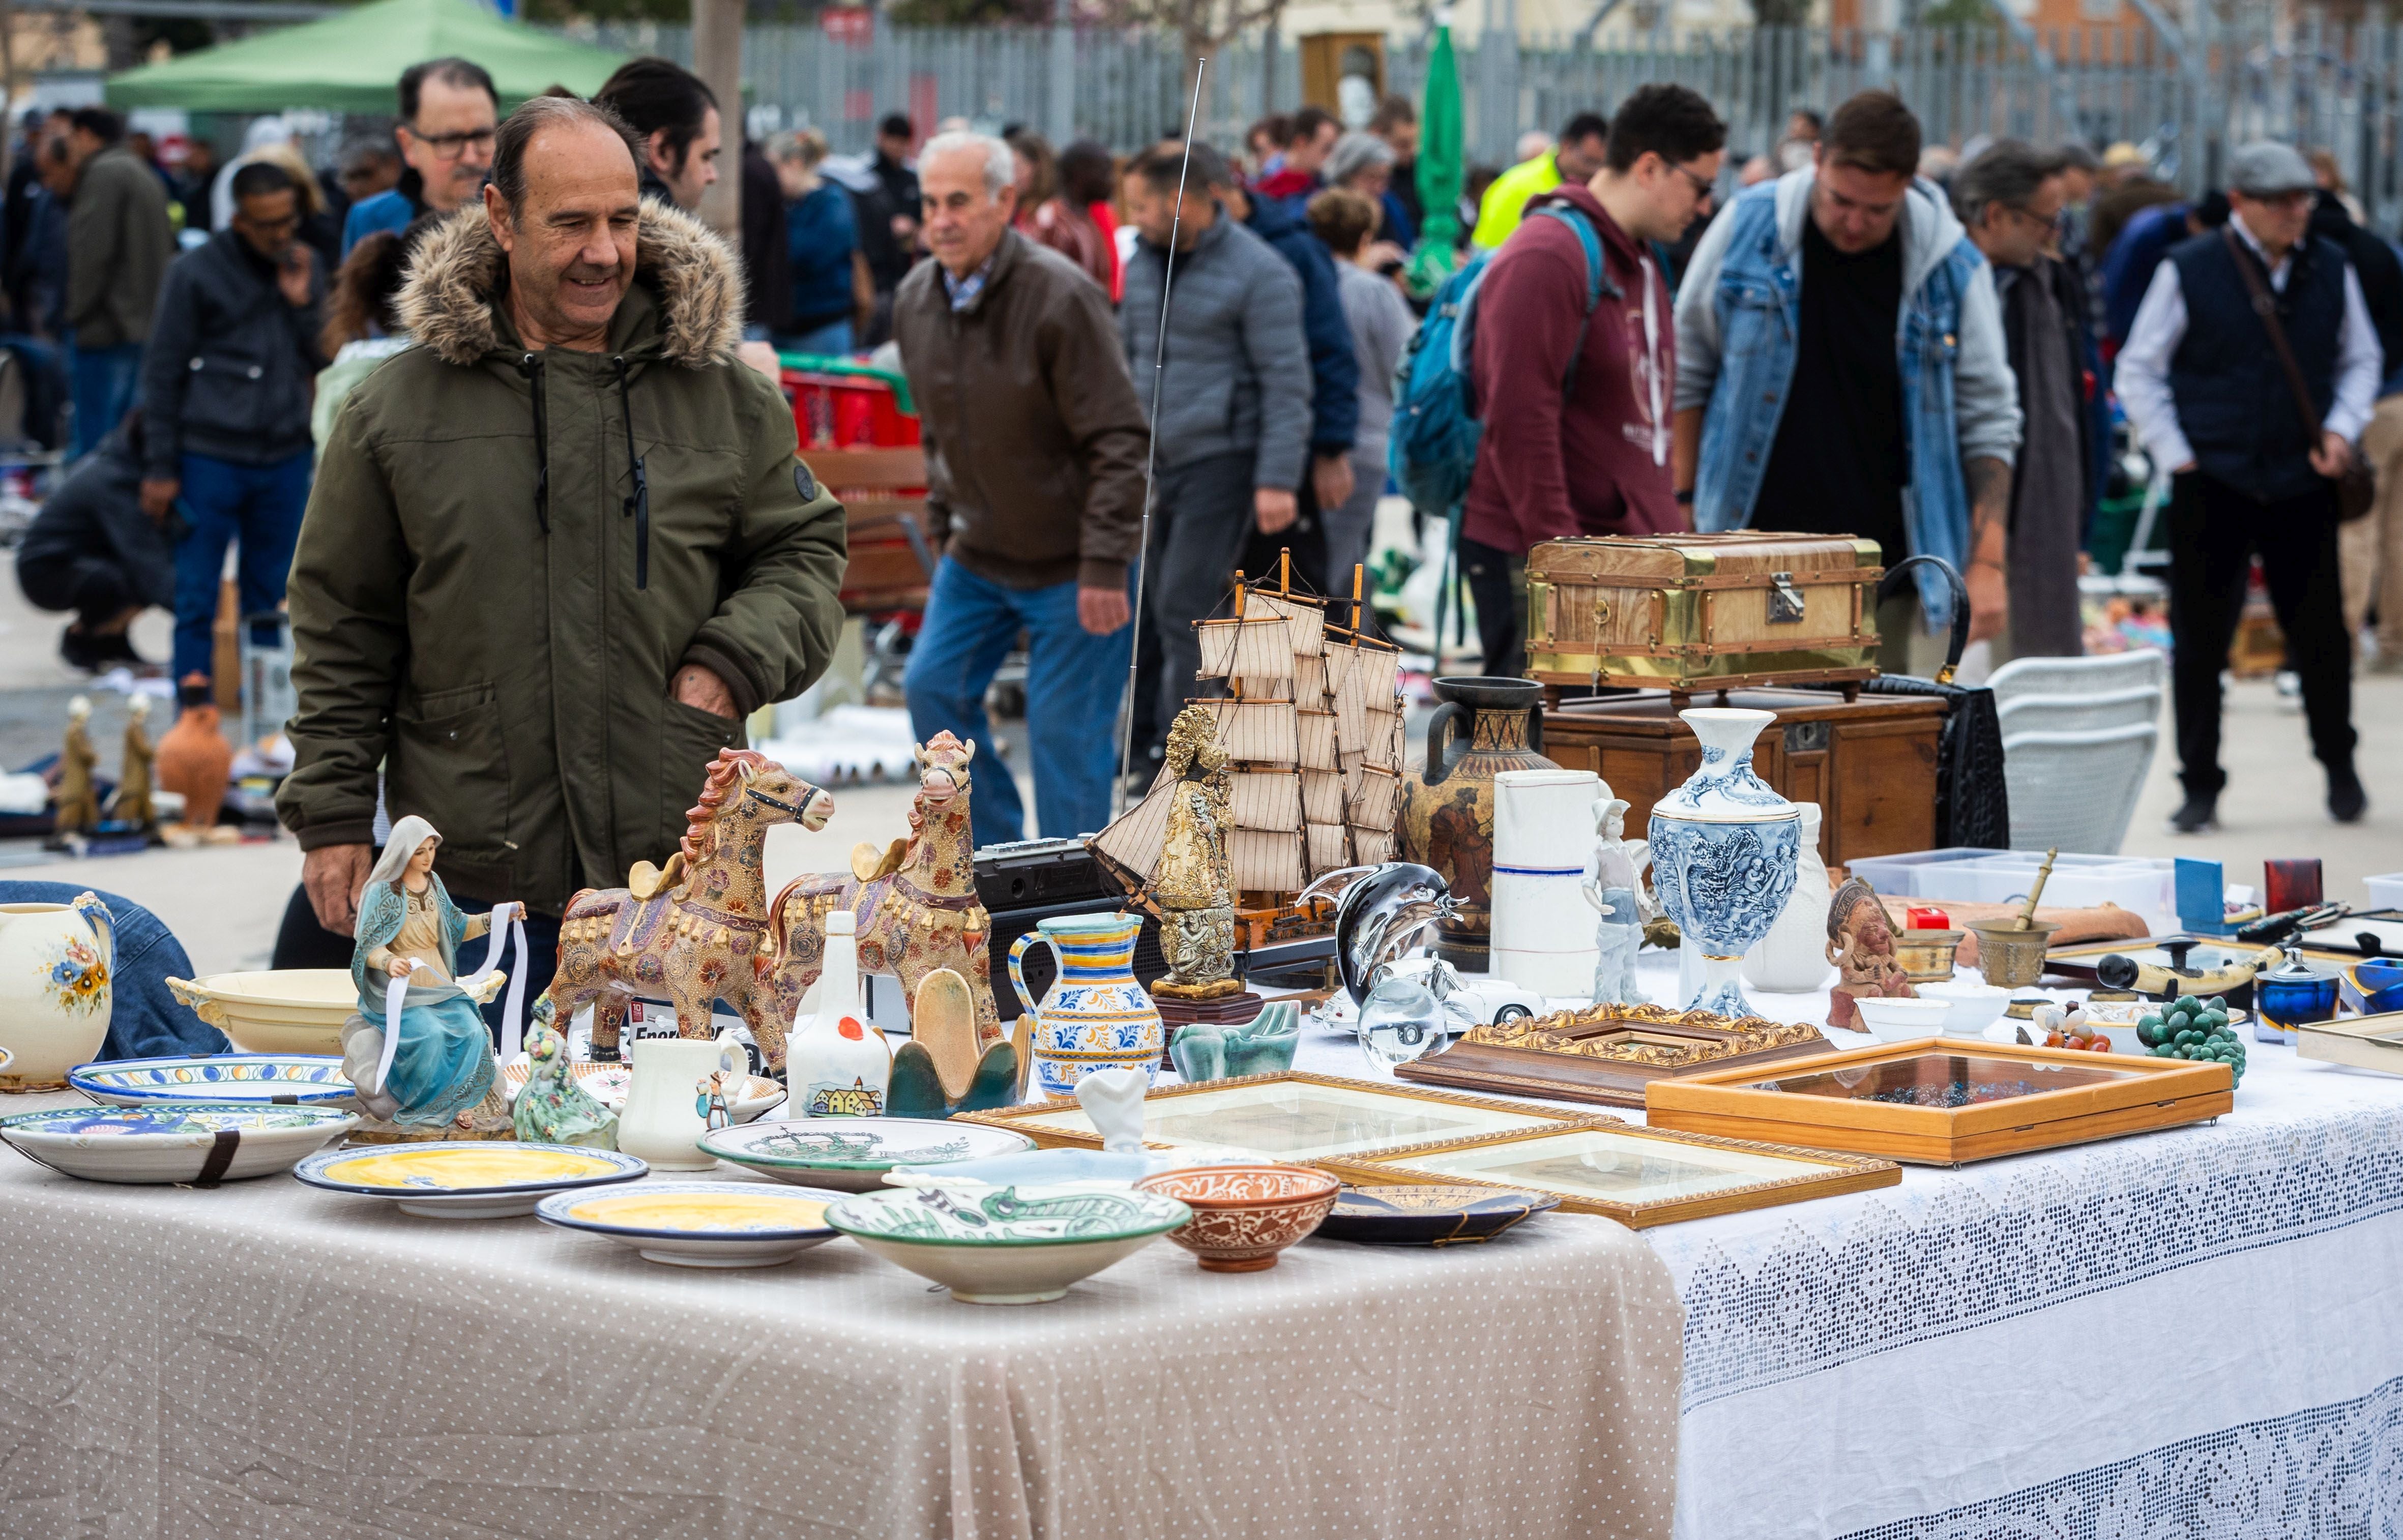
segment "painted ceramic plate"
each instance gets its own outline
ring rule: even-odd
[[[346,1111],[317,1107],[265,1107],[229,1103],[176,1103],[134,1107],[60,1107],[0,1117],[0,1139],[35,1162],[81,1179],[134,1184],[186,1184],[205,1186],[282,1172],[346,1133],[360,1118]]]
[[[464,1141],[368,1146],[320,1153],[301,1161],[293,1173],[300,1182],[327,1190],[396,1200],[404,1212],[436,1217],[494,1217],[533,1213],[539,1199],[553,1193],[635,1180],[649,1172],[645,1160],[615,1151],[511,1141]]]
[[[590,1192],[562,1192],[540,1200],[534,1212],[543,1222],[564,1228],[586,1230],[636,1249],[646,1259],[669,1265],[702,1268],[755,1268],[780,1264],[838,1235],[824,1217],[829,1206],[846,1195],[831,1190],[797,1188],[745,1182],[665,1182],[641,1184]]]
[[[955,1299],[972,1304],[1026,1304],[1060,1298],[1071,1285],[1116,1263],[1192,1219],[1192,1210],[1181,1201],[1141,1191],[1043,1192],[1007,1187],[966,1190],[924,1189],[853,1196],[828,1209],[827,1222],[873,1254],[949,1288]]]
[[[1486,1241],[1535,1214],[1556,1208],[1560,1200],[1554,1194],[1479,1186],[1438,1184],[1347,1188],[1315,1233],[1316,1238],[1370,1243],[1436,1245]]]
[[[68,1084],[95,1101],[108,1104],[132,1106],[166,1102],[244,1103],[284,1104],[351,1104],[355,1093],[337,1056],[274,1054],[227,1054],[212,1056],[177,1056],[85,1063],[69,1071]]]
[[[571,1065],[581,1088],[614,1112],[622,1113],[631,1085],[631,1068],[625,1063],[578,1061]],[[729,1111],[737,1123],[750,1123],[779,1103],[785,1095],[785,1088],[773,1079],[753,1075]],[[502,1067],[503,1094],[513,1102],[529,1078],[530,1065],[521,1060]]]
[[[868,1118],[818,1118],[754,1123],[745,1127],[713,1131],[697,1141],[704,1152],[781,1181],[849,1192],[866,1192],[882,1187],[884,1172],[898,1165],[921,1167],[1020,1153],[1034,1148],[1034,1139],[1011,1131],[941,1119]]]

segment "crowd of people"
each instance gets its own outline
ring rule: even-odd
[[[53,351],[73,467],[19,551],[19,581],[35,604],[71,615],[60,650],[81,668],[139,665],[127,627],[147,606],[174,610],[173,678],[205,694],[229,548],[243,617],[274,617],[312,538],[407,492],[365,424],[404,422],[395,358],[483,359],[522,381],[539,447],[575,411],[623,437],[623,459],[536,455],[532,532],[547,535],[587,492],[629,515],[633,592],[683,577],[691,444],[638,446],[631,355],[604,326],[617,374],[545,351],[505,304],[481,331],[445,315],[469,291],[431,285],[469,226],[493,232],[510,128],[530,113],[560,133],[622,130],[641,199],[642,265],[715,237],[685,218],[722,173],[741,179],[741,229],[722,244],[729,296],[708,341],[829,356],[879,351],[908,378],[927,455],[929,545],[941,556],[904,684],[916,731],[993,741],[982,700],[1007,656],[1024,648],[1036,817],[1045,833],[1092,831],[1108,818],[1130,671],[1133,744],[1154,750],[1195,677],[1194,621],[1217,610],[1239,570],[1348,600],[1368,554],[1398,415],[1423,409],[1401,369],[1429,313],[1462,328],[1465,408],[1482,426],[1459,506],[1416,510],[1449,525],[1488,673],[1524,667],[1526,556],[1553,537],[1749,529],[1850,535],[1943,560],[1879,616],[1887,671],[1931,674],[1956,607],[1995,659],[2079,652],[2082,557],[2113,466],[2114,403],[2173,491],[2166,503],[2185,829],[2215,816],[2220,672],[2256,556],[2280,618],[2336,819],[2362,816],[2348,701],[2354,649],[2374,612],[2378,668],[2403,665],[2403,266],[2350,206],[2330,161],[2264,144],[2231,156],[2226,187],[2188,202],[2128,146],[1928,145],[1905,102],[1878,90],[1790,118],[1774,148],[1735,158],[1712,104],[1687,87],[1655,84],[1536,136],[1447,211],[1424,206],[1416,113],[1392,97],[1356,128],[1316,107],[1260,120],[1233,157],[1208,143],[1053,146],[1032,129],[882,119],[871,156],[843,158],[810,128],[747,140],[696,76],[657,58],[630,61],[572,122],[538,101],[506,116],[489,73],[453,57],[413,63],[397,78],[394,117],[313,169],[273,119],[222,165],[201,145],[173,170],[104,107],[32,118],[7,200],[5,273],[18,346]],[[686,705],[747,712],[807,670],[662,631],[655,649],[701,670]],[[1007,776],[974,799],[979,842],[1022,838],[1026,812]],[[2377,477],[2367,517],[2339,493],[2356,464]],[[333,469],[345,435],[383,480]],[[334,823],[354,833],[359,787],[346,784]],[[697,345],[672,324],[659,348]]]

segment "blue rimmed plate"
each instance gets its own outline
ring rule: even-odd
[[[226,1054],[211,1056],[180,1056],[90,1062],[74,1067],[67,1075],[70,1086],[99,1103],[126,1106],[174,1102],[189,1102],[351,1106],[356,1094],[337,1056],[274,1054]]]
[[[838,1236],[825,1219],[828,1206],[847,1196],[840,1192],[749,1182],[687,1182],[643,1183],[591,1192],[563,1192],[541,1200],[534,1212],[545,1224],[593,1233],[632,1247],[646,1259],[669,1265],[700,1268],[753,1268],[777,1265]]]
[[[368,1145],[326,1152],[304,1158],[294,1171],[297,1180],[326,1190],[394,1200],[403,1212],[433,1217],[471,1218],[533,1214],[539,1200],[554,1193],[632,1181],[648,1173],[646,1162],[618,1151],[512,1141],[447,1141]]]
[[[1556,1208],[1561,1200],[1551,1193],[1463,1184],[1424,1184],[1347,1187],[1315,1234],[1315,1238],[1373,1243],[1437,1246],[1486,1241],[1534,1214]]]
[[[81,1179],[129,1184],[186,1184],[203,1186],[282,1172],[346,1133],[360,1121],[352,1112],[320,1107],[177,1103],[133,1107],[60,1107],[0,1117],[0,1139],[35,1162]]]

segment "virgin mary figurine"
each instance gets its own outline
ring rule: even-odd
[[[475,1001],[456,979],[456,950],[464,941],[487,934],[496,917],[505,921],[519,906],[498,904],[491,915],[466,916],[453,903],[432,866],[441,838],[425,819],[412,815],[398,820],[358,899],[353,976],[359,992],[359,1007],[342,1028],[345,1071],[360,1093],[361,1105],[373,1117],[406,1126],[433,1127],[461,1118],[493,1092],[496,1079],[493,1040]],[[386,1020],[396,1004],[397,1021]]]

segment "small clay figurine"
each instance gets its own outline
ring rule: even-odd
[[[1597,826],[1597,844],[1581,891],[1598,914],[1596,936],[1599,954],[1592,986],[1595,1005],[1641,1005],[1650,1003],[1636,981],[1635,960],[1645,936],[1639,896],[1642,886],[1635,861],[1624,839],[1624,814],[1630,804],[1621,798],[1604,798],[1591,804]]]
[[[156,815],[152,794],[154,751],[146,730],[147,697],[135,693],[129,701],[129,715],[123,741],[120,773],[112,809],[116,821],[155,834]]]
[[[1165,753],[1167,769],[1179,782],[1168,816],[1160,856],[1149,892],[1161,909],[1160,943],[1171,972],[1152,986],[1153,994],[1174,999],[1202,1000],[1240,993],[1243,986],[1232,978],[1233,922],[1231,870],[1227,851],[1228,832],[1232,825],[1226,749],[1217,741],[1215,717],[1207,706],[1190,705],[1180,711],[1169,732]]]
[[[526,1040],[530,1074],[512,1108],[512,1121],[518,1138],[527,1142],[568,1145],[604,1149],[616,1149],[618,1116],[585,1089],[572,1071],[565,1036],[554,1027],[547,1001],[538,1002]]]
[[[53,843],[63,842],[67,835],[90,835],[101,820],[94,778],[97,759],[86,728],[92,711],[89,698],[80,695],[74,697],[69,705],[69,722],[63,742],[54,797],[56,804]]]
[[[1858,1030],[1857,998],[1915,998],[1908,974],[1896,956],[1892,923],[1876,894],[1865,881],[1855,878],[1848,880],[1831,897],[1828,912],[1827,958],[1840,968],[1840,979],[1831,992],[1828,1026]]]
[[[220,730],[219,711],[211,695],[208,676],[195,673],[185,677],[179,689],[180,715],[157,745],[155,782],[160,787],[180,793],[185,801],[182,833],[206,838],[215,827],[229,779],[232,750]]]
[[[721,1069],[697,1079],[695,1110],[708,1131],[729,1127],[732,1121],[728,1091],[729,1073]]]
[[[345,1070],[370,1116],[409,1128],[514,1129],[510,1112],[498,1086],[492,1036],[473,998],[456,980],[456,950],[522,909],[513,903],[496,904],[491,914],[469,917],[459,911],[433,867],[440,837],[424,818],[409,815],[398,820],[358,899],[353,976],[360,1004],[341,1031]]]

